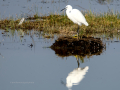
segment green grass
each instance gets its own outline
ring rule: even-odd
[[[20,21],[20,19],[16,20],[12,19],[8,19],[0,20],[0,29],[4,29],[5,30],[9,28],[13,30],[16,29],[31,30],[33,29],[43,31],[45,33],[49,33],[53,34],[56,33],[67,34],[71,34],[76,33],[77,29],[78,26],[71,21],[70,21],[66,15],[56,15],[58,14],[54,15],[52,14],[48,16],[38,16],[38,14],[36,14],[32,17],[28,17],[27,19],[22,25],[18,25]],[[96,14],[97,13],[93,13],[90,11],[86,11],[88,12],[83,12],[86,19],[89,24],[89,26],[82,25],[80,28],[79,32],[80,34],[91,33],[102,33],[107,32],[118,33],[120,30],[120,14],[119,12],[113,13],[112,11],[104,13]],[[34,21],[31,21],[32,20]]]

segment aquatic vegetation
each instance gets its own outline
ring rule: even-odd
[[[8,30],[9,29],[15,30],[16,28],[16,30],[20,29],[27,30],[32,30],[32,29],[36,30],[43,31],[43,33],[55,34],[53,33],[67,34],[72,35],[77,33],[76,31],[78,26],[71,21],[70,21],[66,15],[62,15],[56,14],[55,15],[51,14],[48,16],[38,16],[38,14],[37,14],[32,17],[29,17],[25,19],[27,20],[20,25],[18,25],[21,19],[13,20],[15,19],[7,19],[7,18],[3,20],[0,20],[0,29]],[[82,35],[86,34],[87,33],[101,33],[105,32],[118,33],[120,32],[120,16],[119,12],[116,12],[115,15],[112,11],[110,12],[97,14],[93,12],[89,11],[84,11],[86,12],[83,12],[86,19],[89,24],[89,26],[87,27],[84,25],[83,24],[80,28],[79,34]]]

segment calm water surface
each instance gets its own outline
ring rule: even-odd
[[[80,61],[80,65],[78,68],[78,65],[77,60],[75,56],[63,57],[61,57],[57,54],[52,49],[48,48],[47,47],[51,46],[55,41],[58,37],[59,36],[55,36],[55,38],[51,39],[47,39],[43,38],[40,32],[34,31],[28,31],[26,34],[22,31],[14,31],[10,30],[9,32],[4,32],[4,30],[0,30],[0,90],[81,90],[119,90],[120,88],[120,84],[119,86],[120,80],[120,73],[119,69],[120,57],[120,35],[114,36],[111,38],[107,36],[109,38],[105,39],[106,35],[101,35],[101,39],[106,46],[106,47],[100,55],[94,55],[90,57],[85,57],[83,63],[81,59]],[[20,37],[23,35],[24,33],[24,37]]]
[[[55,13],[53,14],[57,13],[61,14],[64,13],[59,11],[65,7],[65,6],[69,4],[73,6],[73,8],[76,8],[83,11],[88,10],[88,11],[92,10],[90,11],[97,13],[103,12],[101,13],[105,12],[109,12],[107,11],[112,10],[113,12],[118,11],[120,12],[120,0],[0,0],[0,18],[8,18],[6,17],[13,18],[18,18],[25,17],[31,15],[31,16],[35,14],[36,13],[40,15],[49,15],[51,13]]]

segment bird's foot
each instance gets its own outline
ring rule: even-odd
[[[78,38],[78,35],[77,34],[72,37],[74,38]]]

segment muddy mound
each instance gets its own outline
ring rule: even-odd
[[[89,37],[83,36],[83,37],[79,39],[68,36],[66,37],[61,37],[56,40],[51,47],[51,49],[55,51],[56,54],[62,57],[67,56],[75,55],[84,56],[100,55],[102,53],[105,46],[100,39],[100,38]]]

